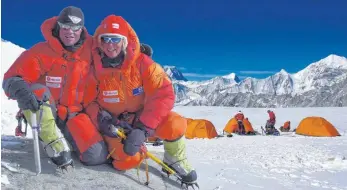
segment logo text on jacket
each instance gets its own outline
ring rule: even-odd
[[[103,95],[106,96],[113,96],[118,95],[118,90],[114,90],[112,91],[103,91]]]
[[[46,86],[52,88],[59,88],[61,87],[62,77],[46,76]]]

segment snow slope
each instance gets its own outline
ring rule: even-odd
[[[8,70],[11,65],[16,59],[25,49],[18,46],[10,42],[6,41],[2,39],[1,44],[1,70],[0,83],[2,84],[3,77],[5,72]],[[7,132],[11,132],[7,130],[12,130],[14,129],[9,129],[3,126],[12,126],[17,122],[9,118],[15,117],[16,111],[18,111],[18,107],[15,101],[7,101],[7,98],[4,92],[1,87],[1,115],[4,117],[1,117],[1,130]]]
[[[278,123],[277,128],[287,120],[291,120],[294,129],[303,117],[310,116],[321,116],[326,118],[338,129],[342,136],[334,138],[319,138],[299,136],[292,134],[277,137],[265,136],[235,136],[231,138],[223,137],[209,140],[205,139],[199,139],[187,140],[187,146],[188,158],[198,173],[200,189],[210,190],[215,189],[319,189],[347,190],[347,182],[345,178],[347,174],[347,138],[346,134],[347,128],[347,108],[285,108],[275,109]],[[72,173],[62,174],[49,164],[46,157],[43,162],[44,173],[38,177],[33,176],[34,167],[33,162],[32,144],[29,142],[16,146],[12,144],[2,145],[2,162],[12,163],[12,165],[19,164],[19,173],[11,172],[2,167],[2,173],[7,175],[10,185],[5,186],[20,188],[27,184],[29,189],[35,189],[39,184],[43,183],[42,189],[49,187],[60,189],[64,188],[91,189],[95,188],[102,189],[114,188],[129,189],[147,189],[137,182],[136,168],[123,173],[118,172],[106,165],[94,167],[85,167],[79,164]],[[196,118],[205,118],[211,120],[220,134],[229,119],[239,108],[214,107],[175,107],[175,111],[186,117]],[[155,163],[149,162],[151,166],[150,185],[153,189],[176,189],[179,187],[174,182],[161,177],[157,171],[161,169]],[[256,130],[265,123],[267,116],[266,109],[256,108],[244,108],[243,112],[250,120]],[[155,147],[149,146],[149,150],[161,158],[163,154],[163,147]],[[145,173],[140,171],[141,183],[145,182]],[[15,126],[5,126],[11,128],[6,135],[12,135]],[[2,139],[2,144],[14,139]],[[17,176],[21,181],[14,181]]]

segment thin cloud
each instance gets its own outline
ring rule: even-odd
[[[192,73],[183,73],[183,76],[189,77],[193,77],[206,78],[211,78],[216,77],[219,75],[211,74],[206,74]]]
[[[163,67],[175,67],[180,70],[182,71],[183,70],[187,70],[187,68],[183,67],[179,67],[172,65],[163,65]]]
[[[242,76],[237,75],[237,77],[241,80],[245,79],[246,78],[250,76],[246,76],[240,75]]]
[[[238,73],[245,74],[273,74],[277,72],[275,71],[241,71]]]
[[[233,70],[224,69],[222,69],[218,71],[222,72],[233,72]]]

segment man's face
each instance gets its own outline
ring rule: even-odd
[[[71,46],[75,44],[79,41],[82,31],[82,26],[77,26],[79,25],[72,26],[59,23],[58,23],[60,27],[59,32],[59,37],[62,42],[65,46]]]
[[[111,36],[105,36],[101,37],[101,46],[102,50],[109,58],[113,58],[117,57],[122,50],[123,44],[123,38],[119,37]]]

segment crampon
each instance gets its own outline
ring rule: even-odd
[[[163,168],[162,167],[162,172],[164,172],[167,176],[169,179],[170,175],[174,175],[175,176],[177,180],[175,181],[180,182],[182,189],[189,190],[189,187],[192,187],[190,188],[195,190],[195,187],[197,187],[197,189],[201,189],[200,188],[197,182],[195,181],[191,182],[187,182],[183,180],[182,179],[177,173],[171,174],[166,170]]]
[[[75,169],[74,168],[74,163],[72,159],[71,162],[68,163],[60,166],[58,166],[56,167],[62,171],[62,173],[69,172],[70,169],[69,168]]]

